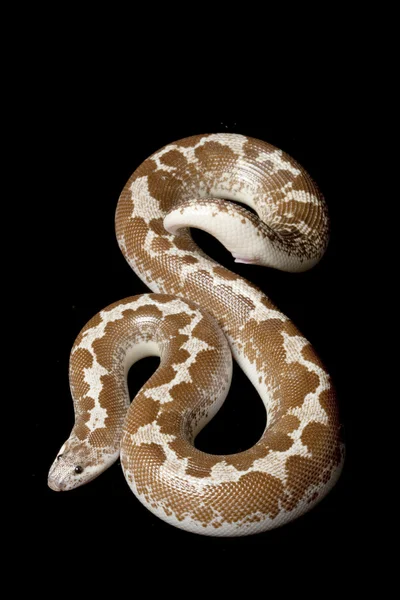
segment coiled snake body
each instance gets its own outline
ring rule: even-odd
[[[327,494],[339,477],[344,458],[336,400],[330,377],[308,341],[259,289],[206,256],[191,239],[189,226],[200,228],[216,236],[237,260],[293,271],[307,270],[321,258],[328,242],[328,217],[324,199],[309,175],[291,157],[267,143],[235,134],[217,134],[189,137],[162,148],[139,166],[124,188],[116,211],[116,229],[119,246],[132,268],[154,293],[131,297],[103,309],[83,328],[72,349],[70,363],[70,382],[75,412],[75,426],[50,469],[48,483],[53,490],[68,490],[92,480],[120,457],[123,470],[131,490],[148,509],[170,524],[201,534],[234,536],[255,533],[277,527],[306,512]],[[244,452],[223,456],[204,453],[194,447],[195,436],[219,409],[228,392],[232,369],[231,352],[262,398],[267,412],[267,426],[259,442]],[[160,355],[160,366],[130,405],[126,377],[131,364],[148,355]],[[257,216],[229,199],[253,207]]]

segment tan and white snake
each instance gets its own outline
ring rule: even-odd
[[[54,490],[70,490],[91,480],[120,458],[124,473],[131,490],[149,510],[172,525],[197,533],[220,536],[237,536],[261,532],[284,524],[308,511],[327,494],[339,477],[344,458],[337,404],[330,377],[309,342],[258,288],[206,256],[192,240],[188,227],[198,227],[215,236],[232,254],[236,261],[263,265],[290,271],[304,271],[319,261],[327,246],[329,231],[327,208],[319,189],[303,168],[284,152],[264,142],[236,134],[212,134],[186,138],[162,148],[139,166],[122,191],[116,214],[116,237],[127,262],[154,293],[131,297],[108,306],[88,322],[75,341],[70,357],[70,381],[76,420],[70,436],[60,450],[50,470],[47,484]],[[252,448],[234,455],[211,455],[194,448],[195,436],[219,409],[228,392],[232,371],[232,354],[259,393],[267,410],[267,426],[261,438]],[[160,366],[130,404],[126,373],[133,363],[148,355],[160,356]],[[257,216],[229,199],[253,208]]]

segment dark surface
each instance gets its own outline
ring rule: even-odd
[[[215,107],[207,98],[204,105],[149,108],[127,103],[110,107],[102,97],[100,85],[98,92],[66,99],[56,91],[51,114],[43,118],[42,141],[47,148],[39,172],[43,231],[39,241],[43,269],[36,280],[42,301],[36,324],[39,342],[35,357],[37,380],[32,420],[34,451],[30,455],[29,489],[32,493],[32,539],[41,538],[48,560],[53,559],[53,536],[65,551],[78,545],[78,556],[84,556],[88,545],[102,556],[109,544],[119,555],[121,543],[131,543],[135,549],[168,555],[174,547],[187,556],[207,556],[209,560],[237,554],[263,555],[299,552],[310,558],[324,552],[351,552],[359,545],[359,487],[361,452],[357,445],[357,415],[362,406],[357,387],[360,369],[358,362],[357,288],[359,275],[355,267],[359,241],[354,236],[353,184],[349,156],[344,152],[343,139],[350,147],[354,142],[349,119],[337,114],[328,100],[321,100],[319,112],[292,107],[290,114],[256,107]],[[265,140],[288,152],[308,170],[326,196],[332,220],[332,238],[325,258],[313,270],[302,274],[288,274],[253,266],[236,265],[220,244],[202,232],[193,233],[203,249],[224,265],[258,285],[299,328],[321,355],[336,385],[347,442],[347,462],[340,482],[324,501],[305,516],[280,529],[247,538],[228,539],[204,538],[175,529],[153,516],[135,499],[124,479],[121,467],[117,464],[88,485],[68,493],[55,493],[46,486],[47,471],[73,424],[73,411],[68,382],[68,357],[76,335],[92,316],[110,303],[127,296],[148,291],[125,262],[114,235],[114,214],[119,194],[133,170],[156,149],[182,137],[205,132],[237,132]],[[223,409],[198,437],[198,447],[209,452],[232,452],[247,448],[257,440],[265,424],[264,409],[253,388],[237,367],[230,394]],[[129,377],[130,391],[134,394],[157,366],[157,359],[145,359],[132,367]],[[48,209],[51,213],[51,222],[45,222]]]

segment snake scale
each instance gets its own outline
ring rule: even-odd
[[[54,491],[70,490],[93,479],[119,458],[130,489],[148,509],[166,522],[189,531],[213,536],[238,536],[261,532],[285,524],[309,510],[327,494],[339,477],[345,459],[337,403],[331,379],[309,342],[257,287],[208,257],[193,241],[189,227],[198,227],[215,236],[232,254],[237,262],[252,263],[290,271],[304,271],[317,263],[328,246],[329,222],[325,200],[307,172],[287,154],[268,143],[237,134],[212,134],[189,137],[163,147],[139,166],[122,191],[116,211],[116,232],[119,245],[130,266],[153,293],[134,296],[108,306],[89,321],[75,341],[70,357],[70,385],[74,403],[75,425],[51,467],[47,483]],[[246,451],[228,455],[211,455],[194,447],[195,436],[220,408],[228,392],[232,371],[232,355],[259,393],[267,412],[267,425],[261,439]],[[130,403],[126,375],[133,362],[150,355],[160,356],[160,366]]]

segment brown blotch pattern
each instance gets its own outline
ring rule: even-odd
[[[321,423],[315,422],[309,422],[304,429],[301,438],[304,445],[308,447],[308,450],[312,453],[313,457],[321,456],[325,451],[326,447],[331,447],[332,443],[332,439],[330,439],[333,434],[332,430],[327,426]]]
[[[160,402],[145,395],[143,390],[141,390],[133,401],[133,409],[128,412],[127,420],[125,430],[130,432],[128,434],[135,434],[139,428],[152,423],[156,421],[158,415],[160,410]],[[148,388],[152,386],[147,386]]]
[[[186,233],[182,230],[177,233],[174,239],[175,246],[180,250],[191,252],[192,251],[197,251],[197,246],[193,241],[189,233]]]
[[[149,225],[149,229],[151,230],[159,236],[167,236],[169,235],[167,231],[165,229],[163,223],[163,218],[155,218],[150,220]]]
[[[151,247],[154,252],[165,252],[173,248],[173,244],[167,239],[163,238],[159,237],[161,238],[154,238],[152,242]]]
[[[76,436],[78,439],[82,441],[87,439],[90,434],[90,430],[89,429],[85,424],[84,420],[82,419],[78,419],[75,423],[73,430],[73,432]]]
[[[166,153],[161,156],[160,162],[168,166],[176,167],[178,168],[182,168],[186,167],[187,163],[187,159],[185,157],[180,151],[176,149],[172,149]]]
[[[146,385],[146,389],[149,389],[161,386],[172,382],[176,375],[175,369],[170,365],[163,365],[162,368],[158,368]]]
[[[221,266],[217,266],[213,268],[214,273],[220,277],[224,279],[232,281],[235,280],[240,279],[240,276],[236,274]]]
[[[84,397],[91,387],[84,381],[85,369],[91,367],[93,363],[93,358],[91,354],[87,349],[82,348],[78,348],[71,353],[69,370],[70,374],[70,385],[76,395],[80,397]]]
[[[184,264],[195,264],[199,262],[199,260],[195,257],[191,255],[187,255],[181,258],[181,259]]]
[[[218,142],[210,141],[200,146],[195,149],[195,154],[200,164],[200,169],[206,172],[219,171],[224,174],[224,171],[237,161],[238,155],[228,147]]]
[[[268,432],[267,440],[269,448],[273,451],[283,452],[289,449],[293,444],[293,440],[286,434],[281,431],[276,431],[272,430]]]
[[[150,173],[147,179],[149,192],[151,196],[159,202],[160,210],[167,212],[172,208],[183,192],[183,181],[176,171],[172,173],[168,171],[158,170]]]

